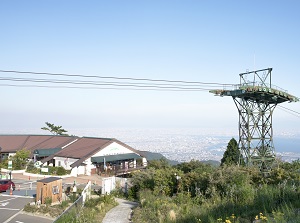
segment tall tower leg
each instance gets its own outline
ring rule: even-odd
[[[248,166],[256,165],[260,168],[262,172],[269,172],[273,163],[275,159],[275,151],[273,141],[272,116],[274,110],[277,104],[270,104],[267,102],[258,102],[254,100],[242,98],[237,98],[233,97],[235,103],[238,109],[239,115],[239,147],[240,149],[246,164]]]

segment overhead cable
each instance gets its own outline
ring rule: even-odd
[[[132,90],[137,91],[135,90],[142,91],[207,91],[207,89],[202,89],[198,88],[197,90],[187,89],[157,89],[149,88],[145,89],[137,88],[126,88],[114,87],[116,88],[110,87],[92,87],[74,86],[61,86],[37,85],[27,85],[29,84],[24,85],[4,84],[0,84],[0,86],[15,87],[20,87],[41,88],[56,88],[78,89],[99,90]]]
[[[285,107],[280,105],[278,105],[279,108],[284,111],[290,114],[300,118],[300,113],[291,109]]]
[[[203,88],[202,85],[190,85],[160,84],[139,83],[125,82],[107,82],[103,81],[99,82],[92,81],[70,80],[47,79],[23,78],[16,78],[4,77],[0,77],[0,81],[4,81],[25,82],[35,82],[42,83],[61,84],[65,84],[86,85],[99,85],[108,86],[123,87],[127,87],[148,88],[164,88],[176,89],[197,90],[208,90],[207,88]],[[212,87],[214,86],[209,86]]]
[[[5,73],[25,74],[43,75],[56,76],[74,77],[89,78],[109,79],[126,80],[141,81],[160,82],[175,83],[194,84],[214,85],[222,85],[222,86],[226,85],[231,86],[235,84],[232,84],[213,83],[199,82],[193,81],[173,80],[159,79],[139,78],[126,77],[108,76],[104,76],[88,75],[74,74],[58,73],[40,72],[26,71],[6,70],[0,70],[0,72]]]

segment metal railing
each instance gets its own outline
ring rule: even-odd
[[[74,203],[70,206],[60,215],[54,220],[54,222],[58,222],[60,218],[74,210],[82,209],[85,203],[89,198],[90,200],[91,192],[91,181],[89,181],[85,188],[83,190],[81,194]]]
[[[254,82],[246,82],[248,83],[244,83],[240,85],[236,85],[239,87],[248,87],[246,86],[253,87],[266,87],[270,88],[270,85],[271,87],[273,89],[287,93],[288,93],[288,91],[282,88],[277,86],[278,85],[272,85],[268,84],[270,83]]]
[[[129,165],[128,167],[121,166],[123,167],[117,166],[119,165],[109,166],[106,170],[102,167],[99,167],[98,170],[97,174],[103,176],[107,177],[108,176],[115,176],[124,174],[129,173],[133,171],[142,169],[146,168],[146,166],[139,164],[138,164],[134,166],[133,165]]]

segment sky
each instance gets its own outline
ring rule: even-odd
[[[300,41],[300,2],[296,0],[280,1],[272,0],[236,1],[156,0],[67,1],[36,1],[20,1],[0,1],[0,70],[28,71],[103,76],[174,80],[211,83],[239,84],[239,73],[272,67],[272,83],[279,86],[294,95],[300,97],[299,81]],[[49,88],[1,86],[0,132],[34,129],[39,132],[46,122],[62,125],[65,129],[96,128],[214,128],[218,130],[238,130],[238,112],[231,97],[217,97],[206,91],[180,92],[170,91],[149,91]],[[273,118],[274,133],[300,131],[300,118],[276,108]],[[0,73],[0,77],[20,77],[33,78],[37,76],[28,74],[20,74]],[[300,102],[282,104],[288,108],[300,113]],[[11,84],[20,84],[0,80],[0,85]]]

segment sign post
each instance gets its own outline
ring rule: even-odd
[[[8,163],[8,169],[12,169],[12,160],[9,160]]]

